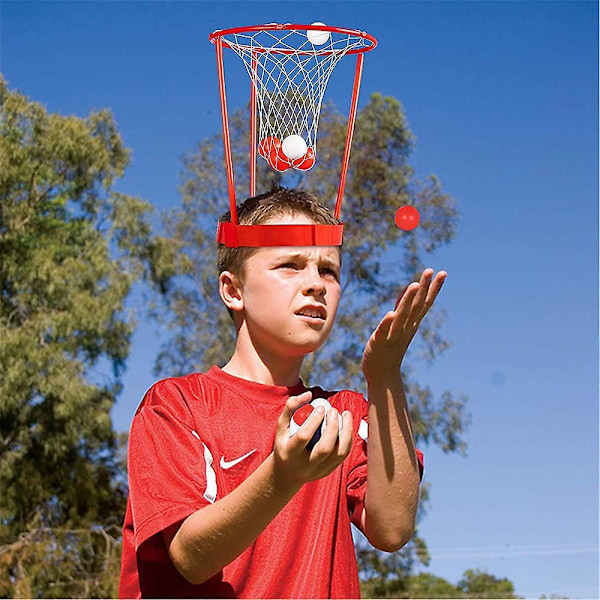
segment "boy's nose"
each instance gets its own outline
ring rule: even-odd
[[[326,291],[326,286],[319,273],[318,268],[315,267],[314,269],[307,269],[307,277],[304,286],[306,293],[312,293],[317,292],[322,293]]]

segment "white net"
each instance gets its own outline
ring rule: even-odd
[[[282,171],[292,168],[303,170],[310,169],[315,163],[317,148],[317,133],[320,110],[325,90],[331,74],[339,60],[350,51],[370,47],[370,42],[359,35],[307,29],[271,29],[223,35],[223,41],[241,57],[256,90],[256,108],[258,120],[258,152],[275,170]]]

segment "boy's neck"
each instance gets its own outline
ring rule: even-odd
[[[242,360],[234,354],[230,360],[221,370],[236,377],[259,383],[265,385],[293,387],[299,383],[299,374],[304,358],[302,355],[291,360],[283,361],[279,360],[275,361],[270,361],[275,364],[267,364],[256,356],[256,360]]]

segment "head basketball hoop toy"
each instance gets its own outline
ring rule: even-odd
[[[241,57],[251,79],[250,100],[250,196],[256,196],[256,167],[257,153],[275,170],[281,172],[291,169],[306,171],[315,165],[317,158],[317,132],[319,116],[325,89],[332,71],[343,56],[355,54],[357,59],[353,91],[334,217],[339,218],[347,173],[363,65],[364,53],[376,47],[377,41],[367,33],[356,30],[327,26],[321,23],[306,25],[272,23],[264,25],[215,31],[209,37],[216,50],[231,222],[218,224],[217,241],[230,247],[247,246],[329,246],[342,244],[343,225],[242,225],[238,224],[228,121],[223,60],[223,47],[230,48]]]

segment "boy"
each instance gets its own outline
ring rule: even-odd
[[[394,552],[412,539],[423,463],[415,448],[400,373],[401,361],[421,319],[432,305],[447,274],[424,271],[420,284],[410,284],[394,310],[386,314],[366,345],[362,363],[369,399],[349,390],[334,392],[304,385],[298,374],[305,356],[323,346],[332,328],[340,298],[341,248],[335,247],[218,247],[220,295],[237,329],[236,350],[226,366],[158,382],[148,391],[132,422],[129,445],[129,497],[124,526],[120,597],[303,598],[360,598],[360,591],[350,523],[354,523],[377,549]],[[339,224],[338,220],[307,193],[280,189],[245,201],[238,211],[239,224]],[[310,451],[305,447],[323,420],[324,412],[315,410],[292,438],[288,426],[294,410],[316,398],[326,398],[332,406],[323,436]],[[338,438],[338,413],[342,415],[342,428]]]

